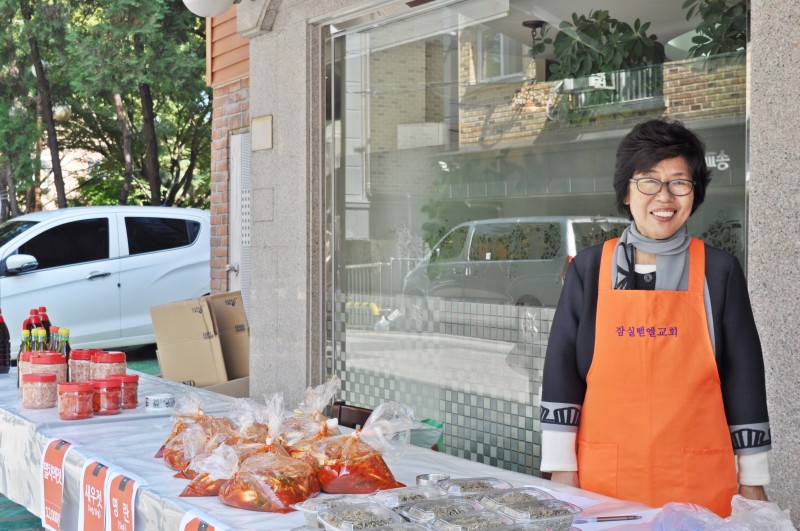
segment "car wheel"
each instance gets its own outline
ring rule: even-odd
[[[427,319],[427,305],[424,296],[416,294],[412,294],[404,297],[404,314],[407,325],[411,331],[421,332],[425,330]]]

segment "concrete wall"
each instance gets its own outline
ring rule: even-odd
[[[259,399],[265,392],[283,391],[287,404],[298,403],[307,385],[318,384],[322,376],[321,305],[322,280],[319,249],[322,241],[320,145],[321,71],[318,67],[320,38],[311,22],[325,16],[379,3],[350,0],[258,0],[240,4],[240,33],[251,34],[250,114],[253,119],[266,115],[273,115],[273,148],[252,153],[253,232],[252,277],[251,395]],[[765,352],[774,448],[771,457],[773,484],[767,489],[771,499],[800,516],[800,457],[794,445],[800,431],[800,361],[794,354],[800,350],[800,311],[799,223],[794,215],[800,209],[796,169],[800,160],[800,63],[797,59],[800,37],[794,22],[800,18],[800,2],[752,1],[752,25],[750,93],[750,221],[748,269],[751,295]],[[265,18],[275,22],[269,31],[258,28],[269,5],[272,10]]]
[[[797,57],[800,39],[796,24],[800,16],[800,2],[773,2],[769,0],[753,0],[751,6],[750,83],[749,102],[750,124],[749,169],[750,180],[748,277],[750,292],[764,351],[773,445],[770,461],[773,482],[768,491],[770,498],[791,511],[796,526],[800,521],[800,456],[797,445],[800,438],[800,334],[800,261],[800,221],[795,214],[800,208],[800,181],[796,172],[800,162],[800,62]]]

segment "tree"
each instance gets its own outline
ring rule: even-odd
[[[690,57],[705,57],[720,54],[732,53],[743,58],[746,45],[747,9],[746,0],[686,0],[682,8],[687,9],[686,20],[691,20],[696,13],[702,19],[695,30],[697,34],[692,39],[693,45],[689,50]]]
[[[210,182],[211,100],[205,82],[205,21],[192,15],[179,0],[0,0],[0,15],[7,23],[0,37],[0,198],[5,184],[27,209],[32,209],[32,192],[39,184],[39,148],[42,142],[53,143],[59,155],[53,155],[55,173],[60,165],[59,156],[68,151],[88,154],[92,161],[88,176],[80,179],[77,190],[61,191],[56,178],[59,205],[74,204],[155,204],[208,207]],[[65,102],[73,109],[69,122],[52,122],[43,108],[38,114],[36,105],[43,87],[48,90],[50,102],[47,107]],[[37,44],[41,75],[31,73],[33,43]],[[47,135],[36,128],[39,115],[43,126],[48,122]]]

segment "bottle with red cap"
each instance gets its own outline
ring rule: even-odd
[[[38,312],[42,326],[46,330],[47,336],[47,342],[50,343],[50,335],[51,327],[52,323],[51,323],[47,314],[47,308],[43,306],[38,306]]]

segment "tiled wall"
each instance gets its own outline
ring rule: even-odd
[[[464,458],[530,474],[537,474],[540,461],[539,390],[547,339],[554,309],[492,304],[457,302],[433,298],[428,300],[427,331],[414,332],[401,319],[387,332],[378,332],[364,310],[340,300],[336,305],[335,326],[337,332],[334,371],[343,381],[342,398],[351,403],[373,408],[385,401],[397,401],[410,405],[419,419],[432,418],[445,423],[443,451]],[[374,350],[363,345],[374,341]]]

